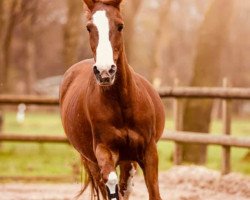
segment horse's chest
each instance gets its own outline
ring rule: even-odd
[[[129,108],[125,109],[119,108],[121,109],[113,109],[111,112],[107,110],[105,119],[100,117],[96,122],[98,123],[93,122],[93,126],[98,137],[100,137],[101,141],[109,145],[113,145],[119,147],[123,147],[124,149],[128,148],[132,148],[136,149],[143,145],[148,139],[152,133],[153,127],[153,122],[152,115],[146,112],[149,112],[145,110],[142,112],[139,111],[141,110]]]
[[[140,126],[141,124],[148,123],[150,124],[153,120],[154,116],[154,109],[150,103],[146,101],[134,102],[128,105],[123,105],[118,102],[114,101],[109,101],[99,105],[95,103],[89,111],[91,121],[96,122],[106,123],[111,124],[117,126]]]
[[[141,146],[148,141],[151,136],[153,132],[154,126],[154,110],[149,102],[145,101],[133,102],[125,106],[116,101],[112,102],[107,102],[107,101],[99,106],[93,106],[89,113],[92,130],[95,136],[95,139],[100,140],[100,142],[107,144],[109,146],[114,146],[114,148],[118,148],[122,147],[126,149],[127,147],[136,149]]]

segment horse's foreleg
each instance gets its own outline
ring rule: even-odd
[[[119,181],[120,191],[121,193],[124,198],[124,200],[128,200],[131,192],[132,191],[133,183],[133,178],[136,172],[137,167],[137,163],[135,162],[122,162],[120,165],[120,183]]]
[[[143,170],[145,180],[149,194],[149,200],[161,200],[159,189],[158,178],[158,158],[157,149],[155,141],[151,141],[149,145],[147,146],[143,163],[141,163],[141,166]]]
[[[100,166],[102,178],[107,188],[107,191],[109,200],[119,200],[118,183],[118,178],[115,169],[115,164],[117,159],[117,155],[114,153],[104,145],[103,144],[99,144],[96,148],[96,157],[98,162],[99,168]]]

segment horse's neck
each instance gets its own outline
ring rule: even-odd
[[[116,82],[116,88],[117,86],[120,90],[121,91],[125,92],[131,88],[132,86],[132,73],[130,69],[129,65],[127,61],[126,55],[124,51],[122,51],[118,59],[117,66],[119,71],[118,72],[118,76]]]
[[[110,87],[112,88],[109,90],[105,90],[105,93],[107,93],[113,96],[116,95],[123,105],[124,104],[128,104],[131,99],[132,95],[133,96],[135,88],[135,83],[134,81],[132,72],[127,61],[127,59],[124,51],[122,51],[117,61],[117,64],[118,72],[114,85]]]

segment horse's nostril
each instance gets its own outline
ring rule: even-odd
[[[110,71],[109,69],[109,74],[112,75],[116,72],[116,66],[114,65],[112,65]]]
[[[95,75],[99,75],[100,73],[100,72],[97,68],[97,66],[94,66],[93,69],[93,71]]]
[[[106,83],[110,82],[110,78],[108,77],[104,78],[103,77],[101,81],[105,83]]]

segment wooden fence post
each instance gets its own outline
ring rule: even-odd
[[[3,114],[1,108],[0,110],[0,135],[2,135],[3,129]],[[2,145],[0,142],[0,147],[1,149]]]
[[[181,100],[178,98],[174,98],[173,110],[174,114],[175,131],[181,131],[182,127],[182,115]],[[173,158],[175,166],[176,165],[180,165],[182,162],[182,145],[180,143],[176,142],[175,141],[174,153]],[[176,78],[173,86],[178,87],[179,83],[179,82]]]
[[[222,111],[223,129],[223,134],[226,135],[230,135],[231,133],[231,100],[227,99],[223,99],[222,102]],[[223,146],[222,149],[222,169],[221,169],[222,174],[226,174],[230,173],[231,169],[230,157],[231,155],[231,150],[229,146]],[[223,87],[228,87],[229,85],[228,81],[225,77],[223,80]]]

